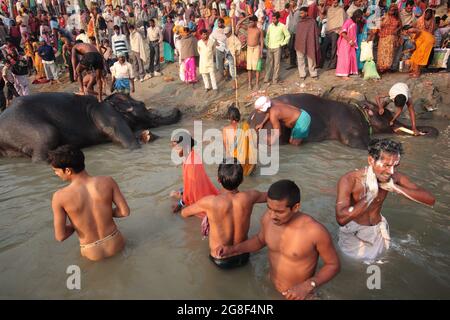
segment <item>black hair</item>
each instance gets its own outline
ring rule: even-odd
[[[93,36],[92,36],[88,38],[90,39],[88,40],[92,41],[96,41],[96,38]]]
[[[218,21],[219,22],[223,24],[224,24],[224,19],[223,18],[219,18]]]
[[[79,39],[74,42],[77,44],[82,43],[84,42],[80,39]]]
[[[306,12],[307,14],[308,10],[308,7],[302,7],[298,10],[301,11]]]
[[[301,197],[300,188],[293,181],[289,180],[279,180],[271,185],[268,190],[267,197],[272,200],[287,200],[287,207],[291,208],[298,203],[300,203]]]
[[[251,15],[253,16],[250,16],[249,20],[253,22],[257,22],[258,20],[258,19],[255,15]]]
[[[404,153],[403,152],[402,144],[393,140],[387,139],[373,139],[369,142],[368,151],[369,155],[374,159],[377,160],[380,158],[381,152],[384,152],[392,154],[396,154],[400,155]]]
[[[115,30],[120,30],[120,27],[118,25],[114,25],[113,28]]]
[[[155,23],[155,20],[152,18],[148,21],[151,22]]]
[[[234,105],[229,107],[227,113],[227,117],[229,120],[240,121],[241,115],[239,109],[237,108]]]
[[[70,145],[64,145],[59,147],[54,150],[49,152],[48,162],[52,167],[62,169],[71,168],[75,173],[79,173],[85,169],[85,162],[84,164],[85,158],[83,152],[78,148],[74,146]]]
[[[274,14],[273,12],[273,17],[277,18],[278,20],[280,17],[280,13],[279,12],[275,12]]]
[[[80,34],[84,34],[85,32],[85,30],[84,29],[80,29],[79,32]]]
[[[129,24],[129,29],[135,29],[135,27],[132,23],[130,26]]]
[[[407,98],[406,96],[402,94],[399,94],[395,96],[394,101],[394,105],[397,107],[401,107],[403,108],[407,100]]]
[[[409,0],[406,2],[406,6],[409,6],[407,5],[414,7],[415,5],[414,1],[413,0]]]
[[[208,30],[206,29],[201,29],[200,32],[200,34],[206,34],[204,33],[208,34]]]
[[[410,25],[404,25],[402,28],[402,30],[406,31],[407,30],[411,29],[413,27]]]
[[[363,14],[362,10],[358,9],[353,13],[353,14],[351,18],[354,21],[352,22],[356,22],[358,18],[362,18]]]
[[[183,143],[183,147],[185,146],[184,143],[185,140],[190,140],[190,149],[194,148],[195,144],[195,140],[192,137],[188,132],[183,131],[179,133],[178,133],[172,138],[172,142],[176,142],[178,144]]]
[[[243,180],[243,169],[241,165],[236,158],[231,159],[224,159],[222,164],[219,165],[218,172],[218,179],[221,185],[227,190],[231,191],[237,189]]]
[[[290,5],[290,3],[286,3],[285,5],[285,9],[289,9]]]

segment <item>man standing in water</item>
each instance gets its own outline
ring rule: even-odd
[[[261,229],[257,235],[250,239],[232,246],[219,246],[216,250],[216,256],[224,258],[245,253],[258,251],[267,245],[269,254],[270,276],[275,288],[288,299],[294,300],[309,298],[316,288],[329,281],[339,272],[340,263],[330,235],[325,227],[307,214],[300,211],[301,206],[300,199],[300,190],[294,182],[289,180],[280,180],[270,186],[267,195],[267,205],[268,209],[261,220]],[[323,265],[316,274],[316,269],[319,257],[323,260]]]
[[[390,242],[388,223],[381,213],[382,206],[388,192],[394,192],[414,201],[431,206],[436,202],[432,194],[414,184],[404,175],[394,171],[400,162],[400,156],[402,152],[402,147],[400,143],[387,139],[373,139],[369,145],[368,167],[347,173],[338,181],[336,207],[336,220],[340,226],[339,235],[339,246],[345,254],[354,258],[373,261],[389,248]]]
[[[250,223],[251,214],[255,203],[265,203],[267,198],[267,193],[254,190],[240,191],[237,189],[243,180],[243,169],[235,157],[230,164],[226,162],[219,165],[218,172],[218,180],[223,188],[218,196],[214,195],[204,197],[192,205],[185,208],[181,211],[181,215],[185,218],[205,211],[210,225],[209,243],[210,249],[210,260],[218,267],[224,269],[229,269],[245,265],[249,259],[249,253],[245,253],[227,258],[222,259],[216,256],[215,249],[221,245],[231,245],[240,243],[247,240]]]
[[[292,129],[289,143],[298,147],[309,134],[311,119],[310,115],[303,109],[300,109],[294,106],[283,103],[278,101],[274,103],[266,96],[262,96],[255,101],[255,108],[257,111],[267,113],[261,124],[257,125],[254,129],[258,130],[264,127],[265,124],[269,119],[275,132],[271,136],[270,141],[267,142],[272,145],[280,136],[281,123],[286,127]]]
[[[97,261],[114,255],[121,251],[125,244],[125,240],[114,222],[113,217],[121,218],[129,216],[130,211],[126,201],[117,184],[111,177],[92,177],[85,171],[84,153],[75,147],[64,145],[49,153],[49,162],[56,175],[64,181],[71,182],[68,186],[54,193],[52,203],[54,218],[55,237],[57,241],[63,241],[72,235],[75,230],[79,236],[81,255],[93,261]],[[69,224],[66,224],[66,217],[69,217]],[[112,208],[113,202],[117,207]]]
[[[93,69],[95,70],[96,80],[99,89],[98,92],[98,101],[101,102],[102,101],[103,81],[103,77],[102,73],[104,68],[103,63],[103,58],[102,56],[94,45],[77,41],[77,43],[73,46],[72,51],[72,68],[73,66],[75,80],[78,79],[80,87],[80,94],[86,94],[83,84],[82,72],[86,70]],[[77,59],[78,55],[82,56],[81,60],[77,64]]]

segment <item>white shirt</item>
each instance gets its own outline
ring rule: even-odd
[[[110,69],[112,76],[117,79],[132,79],[134,78],[134,74],[132,66],[129,62],[126,61],[122,64],[118,61],[113,64],[113,65]]]
[[[400,82],[394,84],[389,91],[389,96],[392,101],[394,100],[397,95],[402,94],[407,98],[406,103],[411,97],[408,85],[404,83]]]
[[[153,27],[153,28],[151,27],[147,28],[147,37],[149,41],[157,41],[157,40],[161,42],[163,38],[161,28],[160,28],[157,26]]]

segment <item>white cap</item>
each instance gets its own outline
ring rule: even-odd
[[[271,102],[269,98],[265,96],[260,96],[255,102],[255,109],[260,111],[265,112],[271,107]]]
[[[225,36],[227,34],[232,32],[230,31],[232,31],[230,27],[226,27],[225,26],[224,31]]]

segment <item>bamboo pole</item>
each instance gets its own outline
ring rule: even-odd
[[[233,68],[235,76],[234,82],[235,90],[235,107],[239,109],[238,100],[238,90],[237,71],[237,64],[236,53],[235,51],[233,55],[232,53],[234,64]],[[235,47],[235,5],[233,4],[232,3],[230,12],[232,29],[233,41],[233,51]]]

